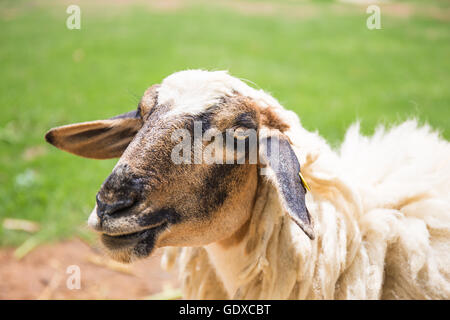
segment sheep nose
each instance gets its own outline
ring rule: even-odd
[[[117,166],[105,181],[96,196],[97,208],[97,215],[100,220],[110,217],[131,207],[140,199],[144,186],[142,177],[137,175],[131,170],[127,164],[123,165]]]
[[[102,202],[99,198],[98,194],[96,198],[97,206],[97,214],[100,219],[101,219],[106,216],[110,216],[122,210],[132,207],[135,202],[136,202],[135,199],[130,198],[130,199],[123,200],[119,200],[111,203]]]

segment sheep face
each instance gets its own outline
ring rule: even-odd
[[[214,79],[206,77],[189,81],[185,75],[174,79],[168,78],[160,85],[151,86],[145,93],[136,110],[110,119],[65,126],[50,130],[46,136],[47,141],[60,148],[78,155],[100,159],[120,157],[119,161],[97,194],[95,207],[89,219],[89,225],[100,234],[102,242],[108,253],[117,260],[124,262],[150,255],[155,248],[166,246],[200,246],[230,238],[241,230],[250,217],[258,183],[258,167],[262,164],[249,158],[258,145],[250,142],[250,135],[270,126],[281,133],[287,126],[272,113],[260,109],[254,99],[232,90],[225,91],[210,86]],[[302,188],[300,194],[304,205],[304,193]],[[243,140],[242,149],[235,148]],[[290,179],[283,173],[282,179]]]

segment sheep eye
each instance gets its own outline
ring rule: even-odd
[[[254,113],[250,112],[244,112],[246,113],[239,114],[235,119],[235,128],[240,129],[238,128],[247,129],[256,129],[257,127],[256,123],[254,119]]]
[[[223,138],[226,139],[234,139],[235,141],[239,140],[243,141],[244,140],[248,140],[248,138],[253,134],[257,135],[254,129],[250,129],[245,127],[238,126],[234,126],[223,133]]]

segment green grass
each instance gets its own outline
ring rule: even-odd
[[[63,124],[109,117],[135,108],[139,98],[145,89],[175,71],[188,68],[227,69],[234,75],[251,80],[277,97],[284,106],[297,112],[306,128],[318,131],[334,145],[341,141],[347,126],[359,118],[365,133],[371,133],[378,123],[391,123],[415,116],[439,129],[448,140],[450,136],[450,23],[423,16],[403,18],[382,15],[382,30],[369,31],[366,27],[367,14],[353,11],[336,13],[330,10],[326,1],[308,3],[323,13],[300,18],[271,15],[244,14],[222,7],[192,7],[179,10],[152,12],[148,7],[118,6],[102,10],[97,7],[82,6],[82,30],[65,29],[65,7],[30,6],[28,2],[7,1],[0,4],[0,109],[0,223],[3,217],[28,218],[42,224],[42,231],[36,236],[43,240],[56,240],[85,232],[82,226],[94,204],[95,194],[101,183],[111,170],[115,161],[96,161],[79,158],[46,145],[42,137],[49,128]],[[0,227],[0,245],[18,245],[30,235],[15,231],[7,231]],[[28,156],[34,150],[39,150],[35,156]]]

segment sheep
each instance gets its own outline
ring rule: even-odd
[[[46,133],[46,140],[60,149],[85,157],[100,159],[121,157],[112,172],[102,185],[96,197],[96,205],[89,218],[89,226],[98,232],[107,253],[119,261],[128,262],[151,255],[156,248],[164,248],[163,266],[168,269],[176,267],[180,275],[184,297],[191,299],[450,299],[450,145],[427,125],[420,126],[413,119],[387,130],[380,126],[372,137],[361,136],[358,123],[350,127],[339,150],[333,150],[318,133],[305,130],[296,114],[284,108],[270,94],[255,89],[224,71],[187,70],[172,74],[146,91],[136,110],[110,119],[58,127]],[[193,133],[195,121],[223,133],[227,128],[254,129],[266,140],[258,145],[259,162],[238,164],[172,163],[172,151],[179,140],[173,139],[173,133],[182,128]],[[278,142],[281,160],[278,168],[273,167],[267,141]]]

